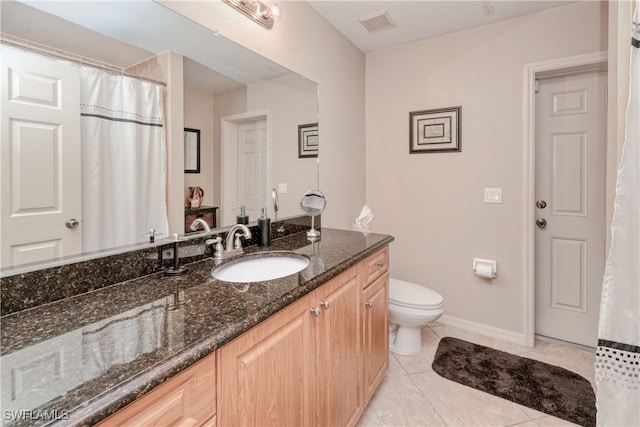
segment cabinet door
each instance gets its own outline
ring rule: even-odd
[[[191,427],[202,426],[207,421],[215,423],[215,396],[216,392],[215,383],[215,357],[210,355],[143,397],[129,405],[98,425],[101,427],[114,426],[172,426]]]
[[[220,426],[310,426],[315,424],[315,361],[314,325],[317,319],[309,310],[316,305],[313,292],[234,340],[219,350],[218,408],[217,421]]]
[[[383,378],[389,362],[388,323],[388,296],[389,274],[386,272],[366,288],[363,293],[363,329],[364,333],[363,346],[364,377],[365,391],[365,405],[367,404]]]
[[[363,411],[363,403],[360,317],[360,296],[361,292],[357,266],[331,280],[316,290],[316,299],[321,313],[317,323],[318,389],[318,426],[336,426],[355,425]]]

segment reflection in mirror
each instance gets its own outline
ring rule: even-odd
[[[262,207],[266,207],[274,216],[273,188],[278,200],[279,219],[297,215],[298,199],[305,189],[318,187],[318,160],[313,158],[298,158],[298,125],[317,122],[318,108],[316,84],[214,33],[154,2],[147,1],[95,2],[38,1],[25,3],[8,0],[0,2],[3,51],[6,39],[29,45],[43,45],[49,52],[56,51],[122,74],[130,73],[166,83],[164,94],[168,170],[184,170],[182,128],[200,130],[200,173],[182,174],[181,179],[167,173],[167,194],[182,194],[168,206],[169,228],[167,235],[157,237],[156,242],[165,243],[168,235],[187,233],[184,202],[189,187],[203,188],[202,208],[213,212],[213,217],[205,216],[212,228],[229,226],[235,222],[235,214],[230,214],[232,206],[245,205],[251,222],[255,222]],[[54,244],[43,257],[12,260],[12,248],[2,248],[2,268],[27,262],[45,261],[84,253],[82,247],[62,252],[73,245]],[[12,166],[5,150],[9,143],[4,107],[2,113],[2,191],[3,199],[2,222],[3,246],[6,227],[5,218],[12,214],[4,200],[11,194],[7,172]],[[43,232],[52,226],[40,223],[37,214],[29,218],[29,228]],[[68,218],[76,219],[81,226],[71,230],[82,234],[84,226],[82,211]],[[79,168],[63,158],[59,164],[67,171]],[[7,72],[3,64],[3,93],[6,93]],[[180,138],[172,138],[170,132],[172,127],[180,130]],[[149,242],[149,235],[135,236],[140,243]],[[76,181],[82,185],[79,175]]]
[[[307,231],[307,237],[312,240],[320,237],[320,232],[315,229],[314,219],[324,211],[326,207],[326,199],[323,193],[318,190],[311,190],[304,194],[300,202],[300,206],[303,212],[312,217],[311,229]]]

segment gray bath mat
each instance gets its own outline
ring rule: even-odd
[[[432,366],[434,371],[445,378],[554,416],[584,426],[596,426],[595,394],[589,381],[575,373],[556,366],[511,354],[451,337],[445,337],[440,340]]]

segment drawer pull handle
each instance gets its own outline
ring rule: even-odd
[[[321,301],[320,304],[324,309],[329,309],[330,307],[330,302],[328,301]]]
[[[365,306],[368,308],[373,308],[374,305],[373,302],[369,301],[365,303]]]
[[[385,263],[384,265],[384,261],[378,261],[376,264],[377,266],[381,268],[384,267]]]

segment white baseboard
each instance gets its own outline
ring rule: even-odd
[[[492,326],[463,319],[444,314],[437,320],[438,323],[489,337],[498,339],[520,345],[527,346],[524,334],[499,328]]]

